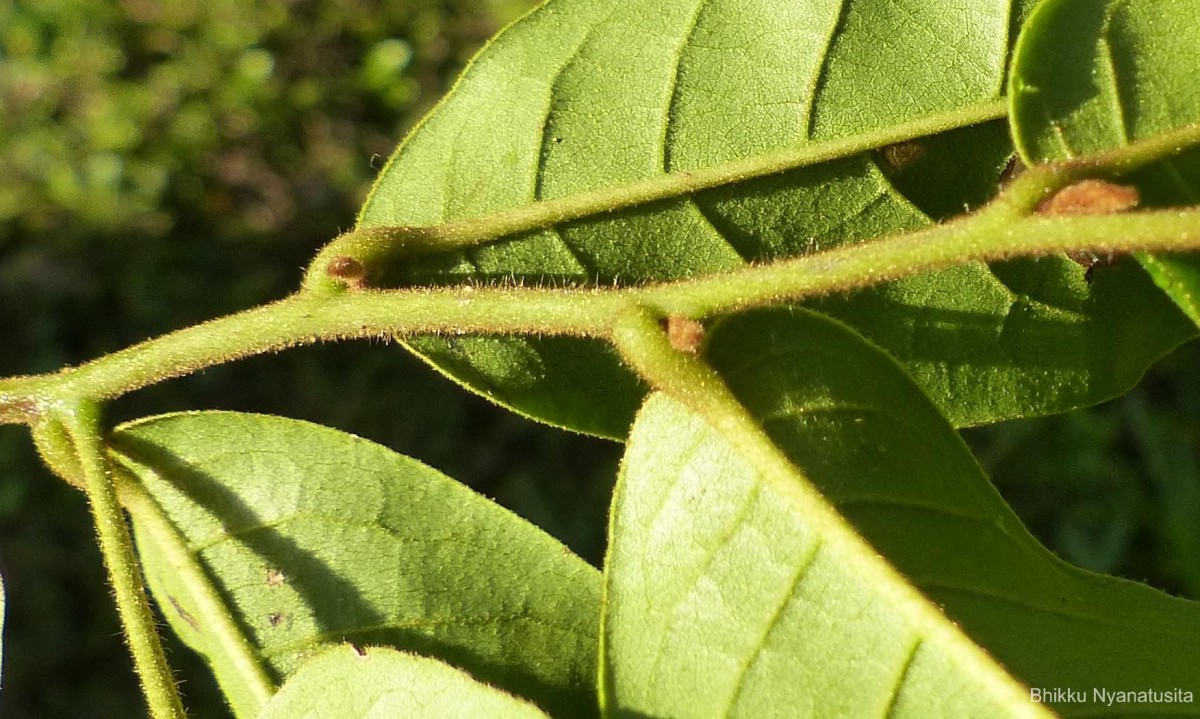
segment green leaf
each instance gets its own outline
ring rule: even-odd
[[[630,421],[628,416],[646,391],[644,384],[625,368],[608,345],[572,337],[446,337],[428,336],[408,339],[404,343],[437,368],[471,389],[506,407],[532,418],[577,431],[610,438],[619,438],[626,432]],[[597,396],[597,388],[604,388],[604,401]]]
[[[200,412],[153,417],[119,427],[112,438],[117,458],[149,490],[153,512],[131,506],[137,540],[156,599],[174,630],[211,661],[218,678],[241,715],[253,715],[257,700],[244,688],[245,661],[238,663],[237,640],[220,632],[224,615],[231,614],[254,660],[265,662],[274,678],[289,677],[305,658],[329,643],[383,644],[439,658],[554,711],[595,705],[596,619],[599,615],[599,574],[556,541],[523,520],[432,469],[371,442],[327,428],[283,418],[220,412]],[[179,569],[189,561],[200,565],[199,582]]]
[[[1094,268],[1090,279],[1082,266],[1062,256],[981,265],[976,263],[887,285],[877,291],[830,297],[811,303],[811,307],[846,321],[869,340],[892,353],[953,425],[962,427],[1016,417],[1060,412],[1116,397],[1135,386],[1149,366],[1197,332],[1135,263]]]
[[[549,0],[495,39],[476,59],[453,90],[396,151],[362,210],[359,226],[442,224],[593,192],[621,192],[629,183],[710,171],[730,163],[871,132],[883,132],[879,145],[912,140],[925,156],[899,169],[884,148],[815,166],[749,179],[624,210],[603,207],[581,219],[463,251],[409,259],[381,283],[402,285],[495,282],[622,285],[686,278],[834,247],[930,224],[921,208],[941,218],[988,198],[1010,149],[998,125],[926,137],[905,136],[900,123],[946,112],[947,128],[972,124],[964,118],[997,101],[1003,88],[1010,40],[1029,3],[879,2],[796,3],[785,0],[630,3],[611,0]],[[1146,366],[1188,336],[1174,323],[1149,333],[1153,310],[1134,302],[1117,314],[1095,312],[1080,269],[1059,268],[1058,278],[1080,296],[1070,309],[1011,291],[1011,283],[978,264],[901,282],[821,306],[882,344],[902,361],[957,425],[1054,412],[1100,401],[1125,391]],[[549,423],[606,436],[623,437],[645,390],[605,347],[572,338],[492,338],[474,341],[429,337],[408,342],[436,366],[497,402]],[[1053,373],[1031,351],[1023,326],[1078,339],[1054,357]],[[1119,366],[1089,349],[1132,334],[1140,338]],[[1146,278],[1122,276],[1124,294],[1142,298]],[[1016,279],[1017,284],[1036,284],[1044,272]],[[961,388],[987,388],[964,401]]]
[[[1195,253],[1177,254],[1160,254],[1138,253],[1137,259],[1150,275],[1158,287],[1164,291],[1193,322],[1200,326],[1200,254]]]
[[[1031,709],[1019,686],[876,558],[871,548],[848,532],[823,533],[830,508],[795,506],[788,495],[770,486],[734,450],[727,440],[677,402],[656,394],[649,399],[634,426],[614,506],[607,571],[604,661],[606,716],[646,715],[679,717],[850,716],[1015,716]]]
[[[416,719],[544,719],[548,716],[532,705],[475,680],[468,674],[442,662],[385,648],[374,647],[359,651],[350,646],[340,645],[325,650],[303,663],[261,714],[260,719],[319,719],[333,717],[390,719],[396,717]]]
[[[1200,604],[1170,597],[1147,586],[1080,570],[1051,555],[1032,538],[983,474],[963,442],[899,368],[852,333],[828,321],[783,309],[734,318],[716,328],[709,347],[711,361],[750,412],[761,419],[768,434],[864,537],[983,646],[1027,684],[1036,687],[1101,687],[1113,691],[1168,687],[1200,693],[1200,667],[1188,659],[1200,652]],[[1088,711],[1086,704],[1057,707],[1063,714]]]
[[[604,637],[605,696],[618,707],[659,714],[764,716],[786,706],[797,714],[899,715],[996,716],[1030,711],[1029,695],[1001,677],[990,656],[1028,687],[1082,689],[1086,700],[1055,705],[1061,713],[1154,714],[1156,706],[1097,703],[1092,689],[1200,692],[1200,607],[1141,585],[1072,568],[1037,544],[994,490],[954,431],[895,362],[841,325],[804,310],[775,309],[728,318],[711,331],[706,356],[771,439],[825,498],[805,503],[735,451],[733,441],[675,402],[657,396],[645,406],[632,433],[613,516]],[[844,516],[866,543],[829,529],[834,511]],[[880,568],[879,554],[922,594]],[[986,650],[986,655],[962,648],[967,640]],[[1162,704],[1163,714],[1182,707]]]
[[[1011,116],[1016,143],[1027,163],[1037,163],[1076,157],[1124,146],[1130,142],[1200,121],[1200,89],[1195,80],[1194,49],[1200,41],[1200,5],[1169,0],[1048,0],[1037,7],[1015,50],[1011,87]],[[1138,185],[1146,205],[1193,204],[1200,202],[1200,152],[1192,150],[1138,172],[1129,178]],[[1193,321],[1200,324],[1200,254],[1138,257],[1158,284]]]
[[[1014,153],[1006,122],[998,121],[965,128],[909,143],[882,148],[873,157],[892,185],[924,213],[934,220],[947,220],[983,205],[995,195],[999,181]]]

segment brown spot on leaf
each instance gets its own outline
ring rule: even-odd
[[[1113,265],[1116,261],[1117,255],[1110,253],[1097,253],[1082,251],[1080,252],[1071,252],[1067,253],[1067,257],[1076,263],[1085,268],[1084,281],[1090,285],[1093,280],[1094,271],[1098,267],[1107,267]]]
[[[174,597],[168,595],[168,599],[172,607],[180,617],[194,629],[199,630],[200,628],[198,623],[194,617],[182,607]]]

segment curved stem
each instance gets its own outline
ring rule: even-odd
[[[1012,222],[1006,208],[1001,208],[925,229],[762,266],[744,268],[727,273],[635,291],[636,299],[659,309],[663,313],[699,317],[857,289],[973,261],[993,261],[1058,253],[1088,252],[1118,254],[1140,251],[1184,251],[1200,249],[1200,209],[1145,212],[1105,216],[1029,216]]]
[[[304,289],[313,290],[328,286],[327,268],[336,257],[350,257],[369,267],[386,259],[395,260],[426,253],[454,251],[580,219],[685,196],[859,154],[882,147],[1006,117],[1007,101],[1003,99],[928,116],[848,137],[781,148],[755,156],[692,170],[675,172],[644,180],[610,186],[555,199],[535,202],[484,216],[432,226],[414,227],[367,227],[339,236],[320,252],[305,275]]]
[[[0,380],[0,423],[32,423],[54,404],[80,397],[99,402],[160,381],[233,360],[319,341],[370,337],[385,338],[426,333],[568,335],[608,339],[616,322],[639,306],[663,315],[705,316],[865,287],[966,262],[1065,252],[1127,253],[1137,251],[1180,251],[1200,249],[1200,209],[1168,210],[1105,216],[1027,216],[1014,220],[1009,206],[993,205],[975,214],[946,224],[771,264],[659,285],[619,289],[461,287],[294,295],[284,300],[172,333],[59,373]]]
[[[31,423],[58,403],[81,397],[101,402],[145,386],[233,360],[315,342],[355,338],[381,338],[424,333],[490,333],[566,334],[601,337],[626,299],[619,291],[480,288],[468,287],[411,290],[347,292],[318,296],[300,295],[164,335],[63,372],[0,380],[0,423]]]
[[[111,470],[104,454],[99,411],[95,404],[84,402],[71,409],[60,409],[56,418],[64,424],[74,443],[97,530],[100,547],[113,589],[116,603],[125,634],[151,715],[155,719],[185,719],[186,715],[172,673],[161,644],[128,527],[117,496]]]
[[[1056,190],[1083,179],[1096,176],[1116,177],[1130,173],[1194,147],[1200,144],[1200,123],[1193,123],[1168,130],[1114,149],[1065,161],[1034,166],[1012,182],[997,200],[1012,212],[1024,214],[1033,210],[1044,199]]]
[[[0,380],[0,423],[34,424],[56,404],[81,400],[102,401],[150,384],[232,360],[323,340],[438,333],[561,334],[609,339],[614,323],[632,309],[649,308],[661,314],[695,317],[860,288],[961,263],[1063,252],[1126,253],[1140,251],[1183,251],[1200,249],[1200,210],[1194,208],[1093,216],[1039,216],[1035,209],[1047,195],[1084,177],[1127,172],[1200,144],[1200,125],[1190,125],[1101,154],[1031,169],[982,210],[953,222],[766,265],[655,286],[611,289],[491,287],[467,286],[394,290],[356,290],[336,281],[318,261],[310,269],[304,290],[285,300],[172,333],[60,373]],[[753,159],[762,166],[724,165],[677,178],[673,176],[539,204],[473,221],[492,229],[467,232],[460,224],[419,230],[469,237],[469,244],[520,230],[690,192],[815,161],[812,148],[797,148],[797,156]],[[834,154],[877,143],[894,129],[819,146],[820,151]],[[356,248],[352,234],[330,244],[320,256]],[[371,252],[390,252],[386,228],[376,228]],[[979,107],[977,121],[1003,109]],[[933,126],[952,122],[936,118],[919,121]],[[960,123],[970,114],[960,110],[951,118]]]

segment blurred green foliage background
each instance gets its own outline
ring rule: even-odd
[[[533,0],[172,0],[0,0],[0,375],[41,372],[84,361],[154,335],[283,296],[296,287],[304,264],[323,243],[349,226],[377,170],[407,129],[440,97],[476,48],[499,27],[528,8]],[[620,447],[539,427],[468,395],[399,350],[356,342],[249,360],[137,393],[114,404],[112,421],[176,409],[219,408],[282,414],[347,429],[423,460],[510,506],[597,563],[602,553],[604,519]],[[1154,370],[1140,391],[1098,410],[965,432],[997,484],[1043,541],[1070,560],[1200,598],[1200,479],[1195,456],[1200,443],[1199,351],[1194,343]],[[144,713],[109,599],[83,498],[40,468],[25,430],[0,427],[0,565],[8,601],[0,714],[4,719],[136,716]],[[180,645],[172,649],[194,717],[226,716],[222,703],[200,662]]]

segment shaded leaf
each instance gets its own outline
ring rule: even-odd
[[[981,265],[974,263],[884,286],[877,290],[821,299],[809,306],[843,320],[898,359],[950,422],[958,427],[982,424],[1002,419],[1060,412],[1119,396],[1137,384],[1148,366],[1196,334],[1196,330],[1134,262],[1094,268],[1089,278],[1082,266],[1062,256]]]
[[[361,651],[342,645],[327,649],[303,663],[261,714],[261,719],[324,719],[330,717],[353,719],[408,717],[415,719],[535,719],[548,717],[534,706],[477,681],[465,672],[439,661],[375,646]]]
[[[1200,41],[1200,4],[1168,0],[1048,0],[1039,6],[1016,48],[1011,83],[1013,133],[1022,155],[1029,164],[1065,159],[1125,146],[1130,142],[1200,121],[1200,89],[1195,80],[1195,48]],[[1144,205],[1195,204],[1200,202],[1200,151],[1192,150],[1137,172],[1129,178],[1140,188]],[[1193,321],[1200,324],[1200,254],[1140,256],[1139,259],[1156,282]]]
[[[288,677],[306,657],[329,643],[384,644],[439,658],[551,709],[594,705],[595,625],[599,610],[599,574],[539,529],[432,469],[358,437],[295,420],[224,412],[200,412],[153,417],[119,427],[113,438],[116,456],[145,486],[182,537],[187,552],[202,566],[224,602],[206,602],[167,559],[164,540],[134,513],[134,526],[153,592],[174,630],[211,660],[219,680],[237,704],[240,669],[226,659],[221,637],[211,630],[219,613],[231,611],[257,655],[277,677]]]
[[[577,431],[610,438],[623,437],[630,420],[625,415],[642,397],[646,387],[621,364],[610,347],[604,344],[572,337],[479,337],[467,336],[450,338],[427,336],[408,339],[405,344],[454,379],[494,401],[526,416]],[[605,402],[598,402],[597,391],[603,387]]]
[[[982,102],[996,97],[1003,74],[1004,32],[991,53],[975,59],[969,52],[942,58],[969,80],[959,94],[922,93],[914,77],[910,89],[926,101],[907,108],[889,101],[903,73],[876,73],[840,59],[878,34],[880,23],[854,8],[843,17],[838,2],[809,7],[785,2],[672,2],[651,4],[553,0],[501,35],[479,56],[453,92],[396,153],[364,207],[359,224],[433,224],[682,170],[690,170],[812,139],[825,139],[957,106],[956,101]],[[826,169],[795,173],[725,190],[592,220],[447,258],[410,263],[404,282],[451,282],[468,276],[549,278],[582,283],[636,282],[678,278],[736,267],[747,257],[773,258],[815,248],[817,236],[830,243],[872,236],[882,227],[922,225],[924,219],[889,187],[872,162],[859,157]],[[469,376],[453,364],[448,367],[493,397],[543,419],[613,436],[623,435],[643,392],[632,380],[571,386],[592,425],[571,424],[569,409],[544,401],[562,394],[556,374],[537,379],[549,389],[507,383],[509,357],[534,358],[575,347],[577,340],[494,340],[514,348],[456,356],[479,367]],[[850,88],[889,100],[876,118],[860,111],[864,101],[853,103],[857,125],[832,111],[819,111],[818,94],[825,91],[839,105],[850,103]],[[613,366],[612,356],[593,349],[590,367]],[[999,9],[992,21],[1007,22],[1007,8]]]
[[[495,39],[477,58],[450,95],[397,150],[360,214],[360,226],[439,224],[676,173],[690,173],[800,145],[860,134],[940,112],[965,112],[998,100],[1003,85],[1010,41],[1030,2],[922,2],[743,0],[626,3],[609,0],[550,0]],[[616,212],[608,212],[461,252],[407,260],[387,281],[401,285],[501,281],[614,285],[679,279],[821,250],[930,224],[921,208],[942,218],[988,198],[1010,149],[999,123],[930,137],[912,139],[924,156],[902,169],[889,159],[887,149]],[[1188,336],[1178,323],[1147,333],[1155,308],[1133,303],[1118,314],[1093,311],[1081,269],[1062,267],[1057,278],[1083,296],[1069,313],[1037,296],[1014,296],[1008,279],[995,276],[983,265],[969,265],[819,305],[882,344],[902,362],[957,425],[973,424],[1088,405],[1126,391],[1142,369]],[[447,373],[501,404],[552,424],[610,437],[622,437],[645,390],[606,348],[571,338],[492,338],[471,342],[421,337],[409,345]],[[1079,340],[1054,356],[1055,370],[1048,374],[1040,356],[1032,363],[1023,324]],[[1089,347],[1121,340],[1131,332],[1140,339],[1119,367]],[[1142,297],[1145,279],[1121,274],[1122,294]],[[1044,272],[1018,281],[1034,285]],[[987,388],[963,398],[963,388]]]
[[[952,662],[954,669],[929,669],[955,652],[951,641],[929,635],[911,618],[918,610],[886,577],[862,572],[862,558],[878,552],[928,598],[925,610],[939,611],[1029,687],[1083,689],[1084,699],[1055,705],[1064,715],[1106,713],[1145,716],[1185,711],[1179,703],[1104,705],[1092,688],[1115,691],[1177,690],[1200,695],[1200,670],[1191,659],[1200,651],[1200,604],[1170,597],[1143,585],[1087,572],[1066,564],[1038,545],[992,487],[957,435],[895,362],[842,326],[801,310],[778,309],[731,317],[712,330],[706,350],[709,360],[767,433],[829,502],[798,507],[788,494],[762,480],[725,439],[679,406],[661,399],[647,406],[633,432],[614,519],[609,576],[608,662],[617,696],[638,706],[709,687],[710,708],[759,698],[789,706],[849,707],[843,714],[880,714],[898,696],[931,701],[993,701],[997,707],[955,707],[944,714],[966,716],[1030,710],[1029,695],[1014,704],[971,685],[986,668],[975,660]],[[871,546],[832,541],[817,531],[836,508]]]
[[[996,121],[878,150],[874,157],[891,184],[924,213],[934,220],[947,220],[983,205],[995,195],[1000,178],[1014,153],[1006,121]]]

